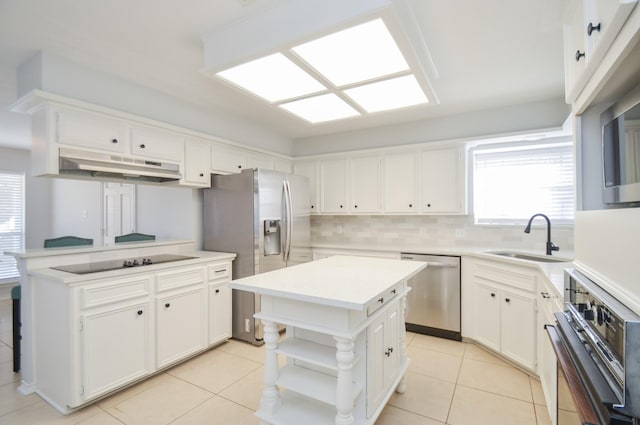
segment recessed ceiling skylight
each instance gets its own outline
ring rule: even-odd
[[[421,63],[407,42],[396,44],[391,31],[398,28],[388,16],[382,14],[369,21],[297,45],[292,41],[282,46],[279,52],[215,73],[217,77],[221,78],[311,123],[319,123],[432,102],[439,103],[421,69],[420,78],[408,64]]]
[[[281,104],[280,107],[285,109],[294,114],[312,123],[322,122],[340,119],[359,115],[359,112],[354,109],[340,98],[334,94],[323,95],[311,97],[289,103]]]
[[[259,96],[270,102],[275,102],[327,90],[324,86],[281,53],[276,53],[217,73],[218,76]]]
[[[385,80],[374,83],[368,84],[345,90],[344,92],[368,112],[376,112],[416,105],[429,102],[427,98],[416,79],[412,74],[407,76]]]
[[[302,58],[335,85],[340,86],[360,82],[387,75],[408,70],[409,66],[381,18],[331,34],[293,48],[292,51]]]

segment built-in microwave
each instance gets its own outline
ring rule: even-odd
[[[636,203],[640,206],[640,86],[638,86],[601,114],[603,171],[604,197],[604,202],[608,204],[619,204]]]

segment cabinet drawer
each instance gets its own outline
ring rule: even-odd
[[[403,283],[402,282],[395,285],[391,288],[380,294],[366,304],[367,316],[371,315],[388,303],[393,299],[402,291],[402,287]]]
[[[474,275],[496,283],[502,284],[510,287],[531,292],[536,292],[536,279],[535,272],[501,263],[497,264],[486,262],[477,262],[475,266]]]
[[[80,309],[86,309],[135,298],[148,296],[150,292],[150,286],[152,279],[151,275],[145,275],[134,278],[130,278],[118,280],[113,280],[106,282],[92,285],[89,287],[80,288]]]
[[[193,268],[188,268],[159,273],[156,275],[157,283],[157,291],[161,292],[177,288],[183,287],[200,283],[204,283],[205,279],[205,267],[191,267]]]
[[[231,272],[232,272],[230,263],[223,264],[213,264],[208,266],[208,277],[209,281],[227,281],[231,279]]]

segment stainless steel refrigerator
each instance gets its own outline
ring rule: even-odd
[[[310,234],[310,206],[308,178],[270,170],[250,169],[237,174],[212,176],[212,188],[204,190],[204,249],[211,251],[236,252],[237,256],[233,263],[233,278],[236,279],[311,261]],[[263,330],[261,322],[253,318],[254,313],[260,310],[260,297],[245,291],[233,290],[233,337],[259,345],[263,344]]]

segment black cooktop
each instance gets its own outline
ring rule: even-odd
[[[147,265],[164,263],[196,258],[194,257],[171,254],[161,254],[142,257],[127,259],[105,261],[50,267],[53,269],[76,274],[87,274],[114,270],[128,268],[138,267]]]

